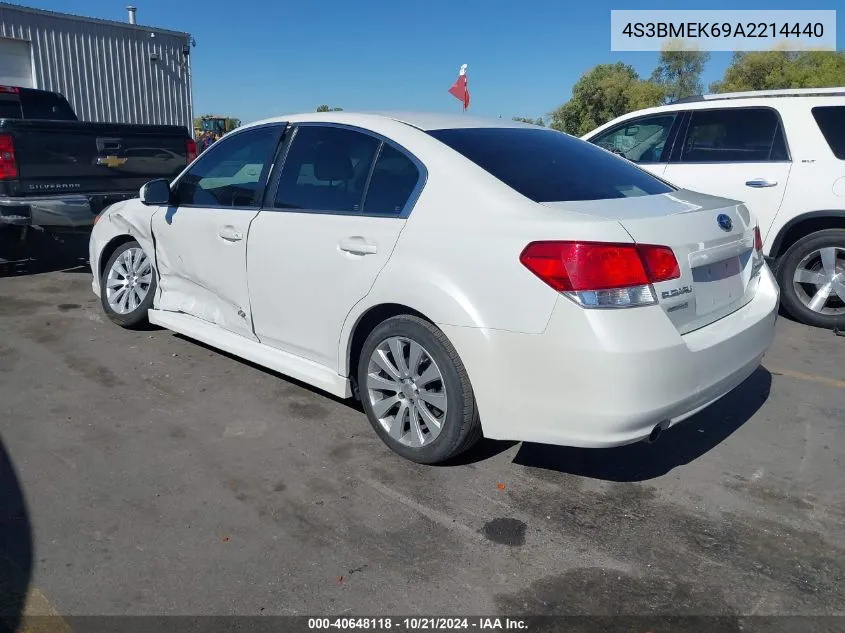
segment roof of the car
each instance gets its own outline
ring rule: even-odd
[[[508,119],[480,117],[458,113],[416,112],[366,112],[332,111],[294,114],[266,119],[255,124],[278,122],[301,123],[311,122],[334,123],[353,125],[360,125],[364,127],[378,120],[388,119],[406,124],[424,131],[461,128],[535,128],[539,127]]]

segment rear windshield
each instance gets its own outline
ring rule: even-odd
[[[31,119],[73,121],[77,120],[75,113],[65,98],[59,94],[48,92],[21,90],[20,98],[24,119]]]
[[[561,133],[550,130],[523,128],[457,128],[429,131],[431,135],[474,162],[500,180],[523,195],[536,202],[597,200],[661,194],[674,191],[672,187],[629,162],[591,144]]]
[[[834,154],[838,159],[845,160],[845,106],[827,106],[813,108],[812,113],[821,131]]]

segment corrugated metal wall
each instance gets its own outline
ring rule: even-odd
[[[34,87],[60,92],[66,97],[81,120],[106,122],[183,125],[192,131],[192,94],[189,57],[182,52],[190,43],[190,35],[91,20],[58,14],[21,9],[0,3],[0,37],[29,40],[32,48]],[[157,62],[151,59],[152,54],[158,56]]]

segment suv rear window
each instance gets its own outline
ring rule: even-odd
[[[834,154],[838,159],[845,160],[845,106],[825,106],[812,108],[812,113],[821,131]]]
[[[463,155],[518,192],[536,202],[597,200],[662,194],[674,191],[672,187],[631,163],[589,143],[556,131],[521,128],[456,128],[430,131],[429,134]]]

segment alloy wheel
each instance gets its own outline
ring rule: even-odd
[[[368,365],[365,387],[374,415],[391,438],[406,446],[417,448],[428,445],[436,439],[442,430],[448,408],[448,400],[442,373],[430,353],[416,341],[403,337],[390,337],[381,342],[372,353]]]
[[[152,281],[152,263],[142,249],[138,247],[133,247],[127,249],[117,257],[109,270],[105,285],[106,298],[109,306],[115,313],[123,315],[133,312],[143,302],[149,291]]]
[[[840,315],[845,314],[845,248],[831,246],[815,250],[801,260],[795,270],[793,277],[793,288],[799,300],[809,309],[820,314],[829,315]]]

